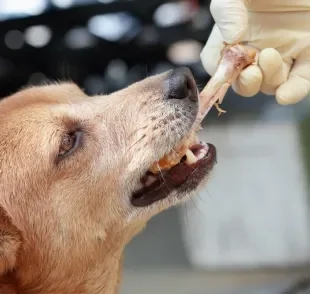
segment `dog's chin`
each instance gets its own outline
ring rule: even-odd
[[[195,163],[191,164],[186,163],[185,160],[182,161],[168,170],[160,172],[155,175],[148,171],[141,179],[142,188],[140,188],[131,195],[131,204],[135,207],[147,207],[172,196],[176,201],[180,201],[194,190],[198,188],[198,186],[204,182],[213,168],[216,162],[216,149],[214,145],[208,143],[200,142],[200,144],[196,144],[190,148],[197,160]]]

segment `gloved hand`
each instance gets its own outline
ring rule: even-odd
[[[214,74],[224,41],[230,44],[237,43],[241,41],[250,46],[256,48],[258,53],[257,64],[246,68],[239,76],[237,80],[232,86],[235,92],[244,97],[250,97],[260,92],[270,95],[274,95],[279,104],[293,104],[299,102],[309,94],[310,90],[310,0],[212,0],[210,9],[215,22],[212,32],[201,54],[201,59],[205,69],[211,77]]]

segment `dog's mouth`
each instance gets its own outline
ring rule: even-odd
[[[177,190],[177,195],[182,195],[195,189],[213,167],[216,160],[216,149],[212,144],[208,144],[198,141],[196,134],[197,127],[208,113],[214,104],[220,112],[224,112],[218,107],[217,103],[222,101],[227,90],[243,69],[255,62],[256,52],[240,44],[232,45],[225,44],[225,46],[221,53],[221,58],[218,67],[216,71],[199,95],[199,109],[197,117],[187,137],[183,140],[168,154],[151,166],[149,170],[141,180],[143,187],[132,195],[131,202],[134,206],[147,206],[168,196],[173,190]]]
[[[153,164],[146,174],[141,179],[142,188],[132,194],[131,201],[132,205],[138,207],[146,207],[158,201],[168,197],[171,192],[177,190],[181,192],[189,192],[195,189],[198,185],[205,177],[213,167],[216,162],[216,149],[214,145],[200,141],[198,139],[195,133],[191,132],[187,139],[178,144],[172,151],[157,162]]]

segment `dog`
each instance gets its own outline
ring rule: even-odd
[[[179,68],[144,79],[110,95],[88,97],[82,89],[72,82],[54,83],[23,89],[0,101],[0,187],[0,294],[53,294],[58,293],[73,294],[118,294],[121,280],[123,253],[125,247],[135,235],[142,231],[150,218],[162,211],[189,199],[195,190],[204,185],[216,161],[216,148],[211,144],[196,145],[196,151],[203,146],[208,146],[206,154],[191,166],[181,162],[169,170],[158,173],[152,183],[148,183],[150,166],[172,150],[187,135],[196,119],[199,108],[199,98],[195,81],[189,69]]]

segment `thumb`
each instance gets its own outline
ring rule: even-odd
[[[248,23],[248,12],[245,3],[246,0],[211,0],[210,11],[213,17],[215,22],[219,28],[223,37],[224,41],[230,44],[237,43],[241,41],[247,29]]]
[[[302,60],[297,59],[294,64],[290,73],[287,81],[278,87],[275,94],[277,102],[280,104],[285,105],[294,104],[299,102],[305,98],[310,92],[310,74],[309,70],[310,66],[310,61]]]

